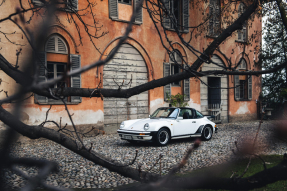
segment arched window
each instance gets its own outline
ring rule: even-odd
[[[238,30],[238,41],[246,42],[247,38],[247,22],[245,21],[243,25],[241,30]],[[243,15],[243,11],[244,12],[246,8],[244,4],[242,3],[241,2],[238,8],[238,16],[239,18],[242,13]]]
[[[177,74],[181,72],[181,69],[180,65],[184,64],[183,63],[182,56],[180,52],[181,51],[175,50],[169,55],[169,63],[164,63],[164,77]],[[171,96],[172,88],[181,88],[180,93],[182,92],[183,95],[185,95],[184,98],[186,101],[189,101],[190,97],[190,90],[189,79],[184,79],[186,80],[180,81],[172,82],[172,83],[165,86],[164,89],[164,97],[166,101],[167,99],[167,98]]]
[[[240,101],[247,100],[251,100],[252,98],[252,76],[244,75],[236,75],[234,76],[235,92],[235,100]],[[247,71],[247,64],[245,59],[243,57],[237,69],[240,71]]]
[[[69,71],[77,69],[81,67],[81,59],[80,55],[69,54],[68,46],[65,41],[60,35],[54,34],[49,37],[45,44],[45,51],[38,54],[35,58],[36,61],[39,66],[39,74],[38,81],[41,82],[56,78],[59,76],[63,75]],[[78,75],[63,79],[50,87],[51,88],[61,88],[70,87],[81,88],[81,75]],[[35,95],[35,103],[46,104],[58,104],[63,102],[50,98],[43,96]],[[65,98],[67,102],[80,103],[82,99],[78,96],[73,96]]]

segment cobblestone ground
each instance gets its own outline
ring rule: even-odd
[[[49,160],[58,161],[60,168],[60,172],[56,174],[52,174],[45,180],[48,184],[70,188],[107,188],[114,187],[125,184],[132,183],[133,180],[121,176],[93,163],[50,141],[42,140],[30,141],[24,143],[16,143],[15,147],[12,152],[13,155],[20,157],[31,157],[44,158]],[[195,139],[189,139],[175,140],[165,147],[158,147],[150,143],[131,144],[126,141],[120,139],[115,133],[111,135],[102,135],[95,137],[85,139],[85,143],[89,145],[93,143],[95,151],[114,159],[127,163],[133,159],[137,148],[139,155],[133,167],[136,167],[140,164],[143,170],[151,169],[161,153],[163,156],[161,162],[161,168],[163,174],[167,173],[172,166],[180,161],[187,149]],[[188,161],[187,165],[182,168],[180,172],[185,172],[194,169],[221,163],[235,157],[231,149],[236,149],[235,144],[236,140],[239,147],[246,143],[254,138],[260,121],[254,121],[242,123],[233,123],[218,125],[219,129],[218,133],[213,135],[213,138],[209,141],[202,142],[200,147],[194,151]],[[286,144],[282,141],[276,141],[272,138],[273,126],[274,122],[264,121],[260,130],[257,143],[256,145],[260,154],[277,154],[281,155],[287,152]],[[18,188],[25,184],[25,181],[20,177],[8,171],[5,176],[11,187]],[[28,174],[32,175],[37,173],[37,169],[32,168],[28,169],[24,169]],[[159,165],[156,165],[151,171],[159,173]]]

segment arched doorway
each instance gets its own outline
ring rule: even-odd
[[[125,89],[137,86],[144,83],[148,82],[148,73],[146,65],[144,60],[140,53],[132,46],[128,44],[123,44],[120,48],[118,52],[111,61],[104,66],[103,73],[103,88],[118,89],[123,83],[124,85],[120,88]],[[104,98],[104,127],[105,131],[111,132],[116,131],[119,127],[120,123],[125,120],[131,119],[135,119],[144,118],[148,117],[149,112],[148,103],[148,92],[143,92],[143,93],[133,96],[127,99],[125,98]]]
[[[227,123],[228,121],[228,90],[226,89],[228,86],[228,81],[227,76],[220,76],[211,75],[207,76],[201,77],[201,80],[205,83],[201,83],[200,86],[201,108],[201,112],[205,115],[214,115],[216,116],[214,121],[218,123]],[[211,59],[214,62],[218,64],[216,65],[212,63],[208,64],[203,64],[202,71],[215,70],[222,70],[222,66],[221,68],[220,65],[224,66],[224,62],[221,60],[219,56],[215,55],[213,55]]]

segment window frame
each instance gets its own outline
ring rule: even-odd
[[[235,100],[236,101],[248,101],[252,100],[252,88],[253,90],[252,83],[252,75],[240,75],[234,75],[234,88],[235,94],[234,92]],[[238,66],[237,69],[240,71],[247,71],[248,66],[246,60],[243,58],[241,58],[241,62]],[[243,78],[243,76],[244,76],[245,79],[243,80],[239,78]]]
[[[180,27],[177,29],[181,32],[188,33],[189,31],[189,0],[163,0],[163,4],[164,3],[167,10],[168,10],[168,14],[174,14],[174,2],[179,2],[178,5],[179,9],[178,16],[179,24],[176,24]],[[163,12],[162,14],[163,16],[162,20],[164,28],[168,30],[174,31],[176,30],[174,24],[171,22],[170,17],[170,16]]]
[[[171,53],[172,55],[173,53],[175,61],[174,59],[173,61],[171,55],[169,58],[169,62],[171,66],[170,73],[170,75],[172,75],[176,74],[181,72],[181,69],[179,65],[183,66],[181,65],[183,64],[182,57],[182,56],[180,52],[181,51],[175,50]],[[176,81],[178,82],[173,82],[170,84],[174,87],[181,87],[182,81]],[[175,73],[174,69],[176,65],[178,67],[178,71],[179,72]],[[174,62],[176,61],[177,63]]]
[[[242,29],[237,31],[237,42],[239,42],[246,43],[248,38],[248,33],[247,29],[248,29],[247,25],[247,21],[244,21],[244,24],[242,25]],[[241,15],[246,9],[246,8],[245,4],[241,2],[238,7],[238,19]],[[245,35],[245,39],[244,37]]]

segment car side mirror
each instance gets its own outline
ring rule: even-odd
[[[147,116],[150,118],[150,115]]]
[[[183,117],[177,117],[176,121],[183,120]]]

